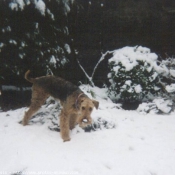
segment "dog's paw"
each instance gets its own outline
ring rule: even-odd
[[[27,124],[26,122],[23,122],[23,120],[19,121],[18,123],[24,126],[28,125]]]
[[[24,127],[25,126],[29,124],[28,123],[26,120],[22,120],[21,123]]]
[[[63,139],[63,142],[66,142],[72,140],[69,138],[65,139]]]

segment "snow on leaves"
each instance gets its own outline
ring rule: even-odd
[[[32,3],[34,4],[36,9],[43,15],[45,15],[45,11],[46,7],[45,3],[41,0],[35,0],[33,1],[29,0],[23,1],[25,0],[15,0],[9,3],[9,8],[12,8],[10,9],[16,11],[23,10],[25,6],[30,5]]]
[[[57,68],[62,68],[69,62],[70,56],[72,51],[70,46],[69,35],[70,34],[69,29],[67,22],[67,15],[74,6],[71,5],[75,2],[72,0],[55,1],[35,0],[11,0],[7,1],[0,1],[0,4],[2,8],[2,13],[4,14],[2,18],[2,24],[0,32],[1,36],[0,43],[0,53],[2,57],[2,67],[6,67],[6,71],[5,69],[4,72],[8,71],[10,75],[10,71],[14,76],[13,80],[20,78],[16,74],[17,70],[19,72],[19,76],[23,78],[23,74],[26,69],[31,69],[30,66],[42,70],[44,73],[49,72],[53,73]],[[3,77],[6,78],[9,75],[4,73]],[[10,55],[8,52],[10,49]],[[33,65],[27,63],[29,63],[35,64]]]
[[[175,84],[174,83],[166,86],[166,90],[168,93],[172,93],[175,92]]]
[[[9,3],[9,7],[13,10],[18,11],[19,10],[23,10],[25,5],[25,4],[23,0],[14,0],[13,2]]]
[[[175,92],[174,84],[169,85],[165,82],[162,82],[162,79],[169,79],[167,78],[173,79],[170,77],[175,77],[175,72],[174,67],[175,69],[174,59],[170,58],[161,62],[158,60],[158,56],[154,53],[151,53],[150,49],[143,47],[139,46],[135,47],[127,47],[129,46],[116,50],[113,55],[109,60],[109,64],[110,72],[108,73],[108,77],[110,84],[109,91],[109,95],[112,96],[113,100],[134,101],[140,101],[147,100],[152,98],[152,96],[156,95],[165,89],[168,93]]]
[[[43,15],[45,15],[45,11],[46,7],[45,3],[41,0],[36,0],[34,1],[35,5],[35,8]]]
[[[41,0],[14,0],[9,3],[9,8],[12,10],[16,11],[20,11],[24,10],[25,7],[29,5],[33,4],[38,11],[39,11],[41,15],[45,16],[46,14],[46,13],[50,16],[52,20],[55,20],[54,15],[46,6],[45,1]],[[58,4],[60,4],[64,5],[63,10],[65,15],[66,15],[71,11],[70,6],[73,2],[72,0],[68,1],[69,0],[66,0],[62,1],[57,1]]]
[[[137,109],[138,112],[143,114],[150,113],[163,113],[167,114],[171,112],[173,103],[171,102],[173,101],[161,98],[156,98],[158,99],[154,99],[153,102],[145,103],[140,104],[138,108]]]

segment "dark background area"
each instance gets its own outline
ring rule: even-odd
[[[23,34],[25,26],[27,28],[37,21],[43,27],[41,31],[48,36],[49,41],[58,40],[57,44],[62,48],[65,42],[71,46],[71,54],[63,54],[70,61],[64,66],[59,66],[55,69],[53,69],[54,74],[62,77],[78,85],[80,81],[83,83],[88,83],[88,82],[84,74],[77,64],[76,60],[77,58],[90,76],[95,65],[101,57],[101,53],[103,53],[126,46],[133,46],[140,45],[150,48],[152,52],[154,52],[159,55],[159,59],[164,59],[168,57],[172,57],[175,53],[175,0],[88,0],[77,0],[72,5],[69,1],[70,11],[66,12],[66,4],[64,0],[60,1],[59,5],[54,4],[56,0],[51,1],[43,0],[46,4],[57,16],[57,24],[52,24],[53,25],[57,25],[61,32],[54,37],[53,33],[48,26],[51,26],[48,16],[42,16],[35,12],[35,8],[31,6],[26,9],[16,12],[9,9],[9,1],[0,1],[0,28],[4,27],[5,24],[11,23],[16,20],[14,24],[17,32],[15,33],[5,34],[0,30],[0,43],[5,42],[7,38],[14,38],[23,37],[25,38]],[[26,53],[30,52],[25,59],[19,61],[18,54],[18,47],[9,45],[4,50],[0,48],[0,77],[1,85],[14,85],[18,87],[29,86],[32,85],[24,80],[23,75],[27,69],[31,69],[33,78],[34,77],[47,74],[42,63],[47,59],[47,55],[41,59],[41,62],[35,63],[37,52],[30,49],[38,46],[33,42],[40,39],[40,35],[36,35],[33,39],[31,44]],[[94,81],[96,85],[101,86],[108,83],[107,79],[108,65],[108,59],[110,56],[109,54],[104,61],[100,63],[94,77]],[[1,100],[3,99],[3,106],[9,106],[17,100],[21,106],[29,99],[29,95],[25,95],[22,91],[14,95],[14,91],[10,96],[2,91]],[[5,68],[5,64],[13,65],[16,64],[20,67],[20,74],[16,75],[13,70],[12,66]],[[65,25],[69,31],[66,36],[62,29],[65,29]],[[30,19],[24,27],[22,20]],[[31,26],[30,33],[34,31]],[[46,44],[46,46],[41,49],[48,49]],[[77,49],[78,54],[74,53]],[[10,59],[9,60],[9,56],[14,58]]]
[[[162,59],[175,55],[175,1],[171,0],[164,1],[156,0],[117,0],[101,1],[103,7],[99,2],[94,0],[90,6],[87,1],[86,4],[86,20],[81,16],[79,20],[79,24],[76,31],[77,41],[76,45],[80,51],[78,57],[81,61],[82,65],[85,67],[91,72],[94,64],[97,62],[100,57],[101,53],[108,50],[112,50],[126,46],[134,46],[139,45],[147,47],[151,49],[151,51],[156,53],[159,55],[159,59]],[[101,64],[95,77],[95,82],[96,80],[101,86],[106,78],[107,60]]]

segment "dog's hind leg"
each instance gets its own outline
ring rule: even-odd
[[[22,123],[24,126],[28,124],[28,122],[32,116],[36,113],[45,102],[48,97],[48,95],[41,90],[33,90],[31,102],[31,104],[27,112],[26,111],[22,122]]]
[[[70,134],[69,131],[70,133],[69,121],[69,117],[64,111],[64,110],[61,111],[60,120],[60,127],[61,131],[59,132],[61,132],[61,136],[64,142],[69,141],[71,140],[69,134]]]

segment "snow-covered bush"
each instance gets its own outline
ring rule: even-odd
[[[162,86],[159,81],[159,76],[163,74],[164,75],[168,74],[168,70],[165,65],[159,66],[157,63],[158,56],[154,53],[150,53],[150,49],[144,47],[138,46],[140,47],[125,47],[121,49],[116,50],[113,55],[113,57],[109,59],[109,65],[110,71],[108,74],[108,78],[110,83],[109,92],[110,96],[114,99],[116,100],[127,101],[142,101],[143,99],[147,99],[156,94],[161,90]]]
[[[175,104],[175,58],[171,57],[170,57],[166,59],[161,61],[160,67],[161,66],[162,66],[166,67],[169,71],[167,75],[162,77],[161,78],[161,82],[164,87],[164,93],[163,95],[167,98],[172,99]]]
[[[172,100],[160,98],[158,98],[154,99],[152,102],[144,103],[140,104],[138,108],[137,107],[137,111],[143,114],[150,113],[163,113],[167,114],[171,112],[173,108],[171,107],[173,107],[173,103]]]
[[[165,66],[167,70],[168,68],[168,74],[167,74],[164,76],[170,80],[175,80],[174,77],[175,79],[175,58],[171,57],[169,57],[166,59],[161,61],[160,63],[160,67],[161,67],[165,68]]]

